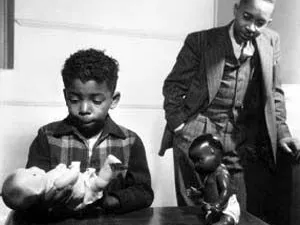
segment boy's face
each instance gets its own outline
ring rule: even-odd
[[[68,109],[70,115],[74,124],[83,136],[87,138],[91,137],[97,134],[102,130],[104,122],[108,114],[109,109],[113,108],[117,105],[120,96],[119,93],[112,93],[107,86],[106,82],[99,83],[94,80],[90,80],[84,83],[79,79],[75,79],[70,86],[65,89],[64,92],[65,99]]]
[[[262,0],[250,0],[245,3],[241,2],[240,4],[236,4],[234,8],[234,14],[235,18],[234,27],[234,34],[237,42],[242,43],[253,39],[260,35],[261,31],[272,21],[271,17],[274,9],[274,3],[269,2]]]
[[[213,148],[214,147],[210,146],[209,142],[204,142],[201,144],[196,146],[191,149],[190,148],[189,156],[193,163],[194,163],[195,169],[198,173],[203,173],[212,172],[218,167],[221,162],[221,158],[219,154],[218,155],[218,150]]]

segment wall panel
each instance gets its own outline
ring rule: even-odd
[[[187,33],[214,26],[214,1],[208,0],[180,0],[176,1],[168,0],[163,1],[157,0],[150,1],[142,0],[77,0],[16,0],[15,7],[15,68],[11,71],[0,71],[0,123],[3,129],[0,129],[0,185],[7,174],[14,169],[25,165],[29,146],[39,127],[51,121],[63,118],[67,113],[64,104],[62,91],[63,87],[60,72],[65,58],[79,49],[92,47],[106,50],[107,54],[111,55],[119,61],[120,67],[118,89],[121,93],[121,101],[119,107],[111,112],[112,116],[117,122],[137,132],[141,137],[145,145],[156,198],[152,206],[176,205],[174,190],[172,152],[168,151],[163,159],[157,155],[165,122],[162,107],[163,98],[161,92],[163,81],[172,68],[179,50]]]

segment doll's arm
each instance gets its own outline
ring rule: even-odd
[[[213,204],[213,206],[220,210],[222,210],[226,205],[230,196],[230,175],[226,168],[224,168],[222,167],[217,173],[216,179],[218,190],[220,190],[219,194],[219,198],[218,201]]]
[[[116,177],[118,173],[127,168],[121,163],[119,159],[112,155],[108,155],[108,156],[105,161],[104,164],[100,170],[98,176],[96,175],[95,170],[96,169],[90,168],[83,174],[85,191],[84,196],[83,203],[76,207],[75,210],[81,209],[85,207],[90,204],[91,204],[100,199],[103,197],[103,191],[104,189],[114,177]],[[112,201],[117,199],[109,198],[107,199]]]
[[[78,166],[74,166],[73,164],[68,168],[63,164],[59,164],[57,167],[51,170],[47,173],[48,179],[48,183],[45,194],[44,199],[44,200],[51,208],[51,205],[57,205],[58,203],[62,205],[65,205],[68,200],[72,197],[73,189],[73,188],[78,180],[80,172],[79,173],[79,168]]]
[[[100,170],[97,178],[95,178],[91,184],[91,189],[92,187],[93,191],[100,191],[104,189],[112,179],[118,175],[121,171],[126,169],[126,168],[119,159],[112,155],[108,155],[108,156],[105,161],[104,164]]]

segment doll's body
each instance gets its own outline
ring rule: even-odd
[[[230,188],[230,175],[225,165],[221,164],[223,148],[221,142],[215,137],[210,134],[206,134],[201,136],[200,136],[194,140],[189,149],[189,156],[194,165],[200,185],[200,189],[190,188],[188,194],[196,204],[202,205],[206,213],[206,220],[207,224],[213,224],[232,225],[238,222],[240,214],[240,209],[237,201],[235,195],[232,195]]]
[[[114,165],[121,165],[121,161],[112,155],[109,155],[105,161],[98,175],[96,175],[95,169],[91,168],[83,173],[80,173],[80,162],[73,162],[68,168],[65,164],[60,164],[53,169],[46,173],[45,171],[36,167],[32,167],[27,169],[22,168],[15,171],[7,177],[3,184],[2,191],[3,200],[7,206],[15,210],[26,210],[38,202],[42,204],[48,201],[57,190],[68,189],[72,192],[71,193],[67,202],[66,208],[76,211],[82,209],[99,199],[103,196],[103,190],[119,171],[126,168],[124,167],[120,167],[116,170]]]

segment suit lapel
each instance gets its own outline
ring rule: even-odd
[[[265,97],[268,98],[272,93],[272,76],[271,71],[272,73],[273,59],[273,50],[269,42],[263,34],[262,34],[256,39],[258,51],[260,59],[261,66],[262,72],[262,76],[265,89]]]
[[[224,69],[225,61],[225,55],[228,50],[230,50],[231,46],[231,42],[230,41],[228,32],[229,26],[224,26],[226,27],[221,27],[216,33],[215,35],[211,37],[207,37],[207,50],[205,53],[205,61],[207,73],[207,81],[209,97],[209,103],[213,100],[219,88],[223,73]]]
[[[270,44],[270,40],[266,38],[267,37],[262,34],[256,39],[258,51],[260,59],[261,68],[262,72],[263,88],[265,100],[265,107],[264,107],[266,123],[271,141],[273,153],[273,157],[276,164],[277,139],[276,130],[276,125],[275,116],[271,116],[274,114],[274,111],[272,110],[274,102],[272,102],[274,98],[273,97],[272,85],[273,83],[273,73],[272,75],[273,67],[273,49],[271,45]]]

